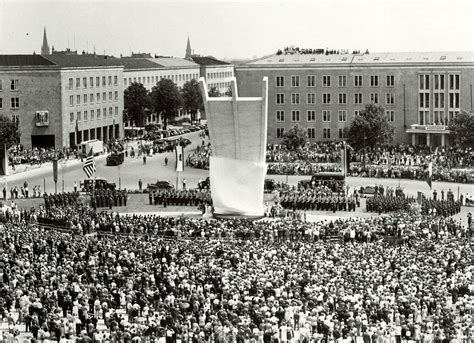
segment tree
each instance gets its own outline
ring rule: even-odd
[[[288,132],[284,133],[282,144],[289,150],[296,150],[299,148],[303,147],[307,142],[308,138],[306,133],[304,129],[298,125],[296,123]]]
[[[208,92],[208,96],[211,97],[219,97],[221,96],[220,92],[217,87],[213,86],[212,86]]]
[[[126,111],[126,119],[134,121],[137,126],[143,126],[145,121],[145,109],[150,108],[150,100],[148,92],[144,86],[140,83],[133,82],[124,92],[124,108]]]
[[[17,124],[13,122],[10,118],[6,117],[7,116],[0,115],[0,148],[2,148],[5,143],[8,148],[18,143],[20,136],[20,132]]]
[[[232,97],[232,88],[230,85],[224,93],[224,96],[228,97]]]
[[[174,82],[168,79],[162,79],[153,87],[150,95],[152,104],[154,110],[157,114],[161,114],[163,117],[164,128],[166,129],[168,120],[173,120],[179,110],[183,104],[183,100],[178,88]]]
[[[394,129],[387,119],[383,107],[371,103],[365,105],[364,109],[362,109],[359,115],[355,117],[350,126],[346,131],[347,142],[356,150],[361,150],[368,147],[372,147],[392,141],[394,133]]]
[[[461,111],[460,113],[456,114],[449,124],[449,128],[454,138],[454,143],[464,148],[474,146],[474,112]]]
[[[194,78],[190,81],[186,82],[183,86],[181,94],[183,99],[184,109],[191,114],[191,119],[192,121],[196,120],[196,115],[198,111],[204,112],[203,100],[198,82]]]

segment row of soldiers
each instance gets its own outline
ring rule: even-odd
[[[334,212],[339,211],[355,211],[356,207],[360,207],[360,201],[358,197],[352,196],[332,196],[310,195],[291,193],[286,193],[280,199],[280,204],[284,209],[301,210],[309,210],[332,211]]]
[[[169,205],[180,206],[198,206],[204,203],[210,203],[211,199],[210,192],[203,192],[195,190],[181,190],[181,191],[172,189],[174,190],[161,190],[154,192],[149,192],[149,204],[159,205],[163,205],[165,208]]]
[[[122,190],[98,189],[100,190],[95,190],[94,194],[91,198],[92,208],[109,207],[107,208],[112,209],[112,206],[127,206],[127,198],[128,196],[126,190]]]
[[[403,211],[409,211],[411,203],[416,200],[412,198],[401,197],[397,196],[396,197],[392,196],[382,195],[376,195],[372,197],[367,199],[366,204],[366,212],[376,212],[380,214],[383,213],[394,212],[402,210]]]
[[[454,215],[460,212],[461,208],[461,202],[459,201],[447,200],[441,201],[437,201],[433,199],[424,199],[421,207],[423,214],[431,214],[446,217]],[[453,197],[449,199],[454,199]]]
[[[79,193],[77,192],[66,192],[68,193],[49,194],[49,195],[45,193],[44,196],[45,206],[46,208],[55,207],[72,206],[77,204],[78,196],[79,198]]]

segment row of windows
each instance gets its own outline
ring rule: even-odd
[[[176,83],[181,82],[185,82],[189,81],[193,79],[198,79],[199,75],[198,73],[194,73],[190,74],[179,74],[160,76],[156,75],[139,77],[134,77],[124,78],[124,86],[126,87],[133,83],[138,83],[146,85],[154,85],[161,80],[166,79],[171,80]]]
[[[331,118],[332,112],[331,110],[322,110],[321,114],[322,122],[331,122]],[[291,122],[300,122],[300,110],[291,110]],[[307,122],[316,122],[316,110],[307,110]],[[347,110],[338,110],[338,122],[347,122]],[[285,111],[279,109],[276,113],[276,122],[285,122]],[[386,110],[385,112],[387,116],[387,120],[391,122],[395,121],[394,120],[394,110]],[[354,110],[354,117],[360,114],[360,110]]]
[[[328,75],[323,75],[321,79],[322,87],[332,87],[332,76]],[[354,75],[353,78],[353,85],[356,87],[363,87],[363,75]],[[307,87],[316,87],[316,75],[308,75],[306,78],[306,83]],[[371,87],[379,87],[379,75],[371,75],[369,79],[369,83]],[[347,75],[339,75],[337,78],[338,83],[338,87],[347,87]],[[285,76],[276,76],[275,81],[276,87],[285,87]],[[291,76],[291,87],[300,87],[300,76],[296,75]],[[394,75],[386,75],[385,82],[385,86],[390,87],[394,87]]]
[[[331,139],[331,128],[322,128],[322,138],[325,139]],[[315,139],[316,137],[316,128],[312,127],[311,128],[307,128],[307,134],[309,139]],[[282,138],[284,137],[285,129],[283,128],[276,128],[276,134],[277,138]],[[345,133],[345,128],[338,128],[338,138],[340,139],[344,139],[346,138]]]
[[[432,75],[426,74],[419,74],[419,90],[421,91],[426,90],[430,90],[430,86],[432,86],[434,90],[445,90],[446,84],[446,79],[449,81],[447,87],[449,91],[460,91],[460,74],[449,74],[447,79],[444,74],[436,74]],[[434,80],[431,83],[430,80]]]
[[[19,97],[11,97],[10,100],[10,108],[14,109],[18,109],[19,107]],[[0,98],[0,109],[3,109],[4,107],[3,98]]]
[[[433,111],[431,115],[429,110],[420,110],[419,113],[418,123],[421,125],[438,125],[442,124],[445,125],[449,125],[450,121],[452,121],[456,114],[460,112],[457,110],[451,110],[446,113],[444,110],[437,110]]]
[[[113,81],[113,85],[116,86],[118,85],[118,76],[116,75],[114,76],[107,76],[109,77],[104,76],[100,77],[101,76],[96,76],[95,79],[95,87],[100,87],[101,85],[104,87],[108,85],[108,86],[112,86],[112,79]],[[81,83],[81,78],[75,78],[75,88],[78,89],[82,87],[82,88],[87,89],[88,87],[93,88],[94,86],[94,77],[83,77]],[[69,88],[70,90],[74,89],[74,78],[69,78]]]
[[[94,94],[90,92],[89,96],[88,94],[82,94],[84,95],[79,94],[75,96],[70,94],[69,99],[69,105],[72,106],[78,106],[82,104],[87,105],[88,103],[93,104],[94,102]],[[119,99],[119,95],[118,91],[114,91],[116,92],[108,92],[108,101],[118,101]],[[101,93],[96,93],[95,99],[96,103],[100,103],[101,101]],[[102,102],[106,102],[107,100],[107,92],[103,92],[102,95]],[[82,103],[81,101],[82,98]]]
[[[107,112],[107,108],[103,108],[102,111],[100,108],[96,110],[92,109],[91,109],[89,113],[87,110],[81,112],[81,111],[76,112],[76,116],[74,112],[70,112],[70,123],[74,123],[76,119],[79,123],[80,121],[97,120],[103,118],[107,118],[108,113],[108,117],[112,117],[114,112],[117,117],[119,113],[119,109],[116,105],[115,109],[111,107],[109,107]]]
[[[435,108],[445,108],[445,93],[434,93],[432,98],[429,92],[419,92],[419,109],[429,109],[431,105],[430,99],[434,100],[433,101],[432,106]],[[448,108],[453,109],[460,109],[460,93],[459,92],[455,93],[448,93]]]
[[[386,93],[385,100],[385,105],[395,105],[395,95],[392,93]],[[285,105],[285,93],[276,93],[276,105]],[[306,100],[306,104],[316,104],[316,93],[307,93]],[[364,100],[362,93],[355,93],[353,99],[353,104],[362,104]],[[291,104],[296,105],[300,104],[300,93],[291,93]],[[322,104],[331,104],[332,100],[331,97],[331,93],[322,93]],[[347,93],[339,93],[337,98],[338,100],[338,104],[347,104]],[[370,93],[369,96],[370,102],[377,104],[379,103],[379,93]]]
[[[19,86],[19,80],[15,80],[10,80],[10,90],[13,91],[17,91]],[[0,80],[0,91],[3,91],[3,80]]]
[[[232,77],[232,71],[229,71],[225,72],[214,72],[208,73],[206,74],[206,78],[211,79],[224,78],[228,77]]]

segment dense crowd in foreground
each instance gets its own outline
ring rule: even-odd
[[[462,341],[472,337],[472,307],[474,303],[472,283],[472,249],[467,239],[469,233],[452,220],[417,215],[399,214],[384,218],[380,217],[306,223],[298,221],[256,222],[244,220],[207,221],[199,218],[164,218],[152,216],[119,216],[102,212],[92,219],[96,229],[107,234],[92,235],[72,234],[29,227],[23,217],[13,223],[9,218],[2,226],[5,267],[0,286],[5,302],[2,311],[12,336],[26,327],[36,339],[70,340],[87,341],[86,336],[98,341],[142,341],[145,337],[152,342],[163,336],[167,341],[218,342],[308,342],[321,339],[355,341],[358,336],[366,342],[412,339],[425,342]],[[386,234],[398,235],[406,244],[392,247],[378,238]],[[343,232],[344,243],[322,238]],[[164,239],[157,234],[164,231],[174,232],[174,239]],[[20,324],[10,314],[14,309],[20,313]],[[147,234],[142,239],[117,233]]]

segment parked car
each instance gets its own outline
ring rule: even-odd
[[[115,151],[113,152],[107,156],[106,161],[106,165],[109,166],[115,166],[120,165],[123,163],[124,159],[124,151],[116,152]]]
[[[359,191],[361,195],[374,195],[375,193],[375,186],[373,185],[369,186],[365,186],[361,187]]]
[[[205,180],[198,182],[198,187],[200,190],[205,189],[210,189],[210,177],[207,177]]]
[[[275,181],[276,180],[270,179],[265,179],[264,182],[264,192],[266,193],[270,193],[274,191],[276,186]]]
[[[105,178],[89,178],[91,179],[86,179],[82,182],[80,182],[80,187],[83,192],[91,192],[93,188],[98,189],[107,189],[114,190],[116,189],[116,185],[117,184],[108,182]],[[94,184],[95,181],[95,186]]]
[[[147,184],[147,186],[144,191],[146,193],[164,190],[169,190],[174,189],[174,185],[173,185],[168,181],[167,180],[161,181],[159,180],[155,183],[151,183]]]

